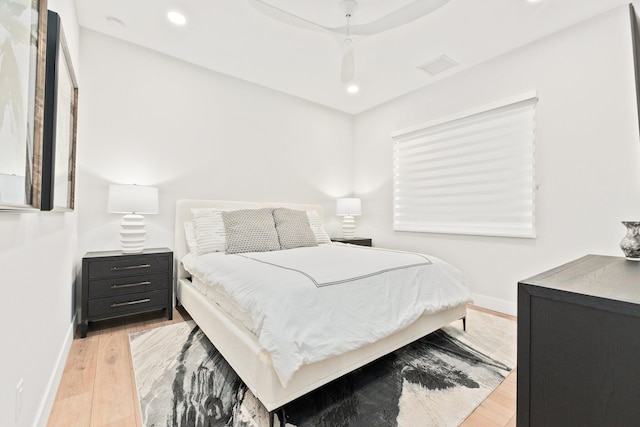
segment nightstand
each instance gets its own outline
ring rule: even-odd
[[[87,334],[88,322],[164,309],[168,319],[172,319],[173,252],[167,248],[157,248],[155,249],[145,249],[142,253],[125,254],[121,251],[88,252],[82,260],[82,292],[81,335],[83,339]]]
[[[353,238],[331,238],[331,242],[336,242],[350,244],[358,245],[363,246],[367,246],[371,247],[372,245],[372,239],[370,238],[365,238],[355,237]]]

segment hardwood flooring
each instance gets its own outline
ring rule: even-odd
[[[162,312],[151,313],[94,323],[90,324],[87,338],[81,339],[78,334],[74,338],[47,427],[142,427],[139,414],[138,403],[128,338],[129,333],[189,320],[189,316],[182,308],[174,309],[173,320],[168,321]],[[516,395],[516,375],[514,370],[506,379],[462,424],[463,427],[515,427]],[[500,315],[500,314],[473,307],[469,308]],[[501,315],[503,317],[515,320],[512,316]]]

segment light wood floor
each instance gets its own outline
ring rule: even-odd
[[[488,397],[461,425],[463,427],[516,427],[516,369],[510,373],[510,374],[497,389],[493,391]],[[506,315],[476,307],[469,306],[469,308],[495,315],[511,320],[516,321],[515,317]]]
[[[90,324],[88,338],[82,339],[77,335],[73,341],[53,407],[48,423],[48,427],[126,427],[141,426],[128,337],[129,333],[189,320],[188,314],[181,309],[174,309],[173,321],[169,321],[159,312],[100,322]],[[516,393],[516,376],[514,371],[507,378],[461,425],[467,427],[515,427]],[[503,316],[516,321],[514,317]]]

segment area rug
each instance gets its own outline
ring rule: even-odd
[[[459,425],[504,379],[516,365],[516,322],[469,309],[467,319],[467,332],[462,331],[461,322],[456,322],[359,369],[287,405],[277,414],[275,425],[292,427],[321,426],[434,426],[443,427]],[[218,426],[259,427],[268,426],[268,413],[242,382],[194,322],[185,322],[136,333],[130,335],[130,345],[143,425],[147,427],[185,427]]]

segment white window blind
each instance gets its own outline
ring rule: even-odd
[[[534,238],[535,234],[534,210],[535,204],[534,161],[535,117],[537,101],[535,92],[468,112],[393,134],[394,146],[394,230],[425,232]]]

